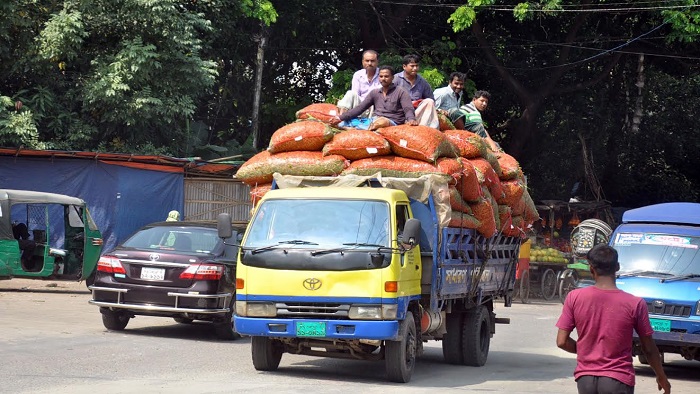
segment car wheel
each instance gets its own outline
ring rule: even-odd
[[[281,360],[282,355],[284,351],[282,344],[280,342],[267,337],[253,336],[251,342],[251,349],[253,365],[256,370],[263,371],[273,371],[277,369]]]
[[[226,315],[223,321],[214,323],[217,337],[223,340],[231,340],[235,339],[240,338],[240,336],[235,329],[234,315],[235,307],[235,301],[231,301],[230,310]]]
[[[189,324],[193,323],[193,319],[182,317],[177,317],[173,318],[175,322],[182,324]]]
[[[124,311],[113,311],[105,308],[100,310],[102,314],[102,318],[103,324],[108,330],[120,331],[124,330],[128,323],[130,319],[130,317],[128,313]]]

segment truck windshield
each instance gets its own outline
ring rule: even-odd
[[[390,246],[389,204],[381,201],[351,200],[332,200],[286,199],[284,200],[268,200],[262,203],[251,222],[249,231],[244,246],[250,248],[264,247],[293,240],[312,242],[314,249],[340,247],[349,244],[364,244]],[[296,247],[309,247],[299,243]],[[355,246],[360,249],[365,246]]]
[[[618,233],[613,240],[612,246],[619,252],[620,274],[627,272],[639,272],[646,271],[674,275],[700,274],[700,255],[698,254],[700,242],[700,238],[690,236],[667,234],[634,232],[636,233]]]

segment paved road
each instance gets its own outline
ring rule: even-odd
[[[98,310],[86,302],[91,298],[84,285],[79,283],[13,279],[0,284],[0,393],[135,393],[150,392],[185,393],[275,392],[292,393],[381,393],[399,391],[410,393],[442,392],[455,393],[475,392],[496,393],[576,393],[572,376],[575,357],[556,348],[554,324],[562,305],[535,301],[530,304],[516,304],[511,308],[497,307],[498,317],[511,317],[511,325],[498,325],[486,366],[479,368],[454,366],[443,363],[440,342],[428,342],[424,356],[419,359],[411,383],[403,385],[386,382],[383,362],[365,362],[284,355],[279,371],[270,373],[255,371],[250,360],[250,340],[244,339],[228,342],[218,341],[211,326],[206,323],[183,325],[164,318],[139,317],[132,319],[124,332],[109,332],[103,328]],[[700,364],[669,355],[666,367],[675,393],[697,393]],[[637,365],[637,394],[656,392],[652,371],[647,367]]]

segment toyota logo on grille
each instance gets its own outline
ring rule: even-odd
[[[160,255],[156,253],[151,253],[149,256],[149,260],[152,261],[158,261],[160,257]]]
[[[654,308],[663,308],[665,306],[665,302],[661,300],[654,300],[652,304]]]
[[[319,289],[322,285],[322,283],[320,279],[314,278],[308,278],[303,281],[303,286],[308,290],[314,291]]]

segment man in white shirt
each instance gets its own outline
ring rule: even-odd
[[[379,80],[378,63],[378,55],[376,51],[372,50],[365,50],[362,55],[362,64],[363,68],[354,73],[352,80],[351,90],[347,92],[337,105],[341,114],[357,106],[366,98],[370,91],[381,88]]]
[[[465,76],[463,73],[457,72],[453,72],[450,76],[448,85],[444,87],[434,90],[435,106],[438,112],[448,116],[448,110],[455,108],[459,108],[462,100],[463,91]]]

